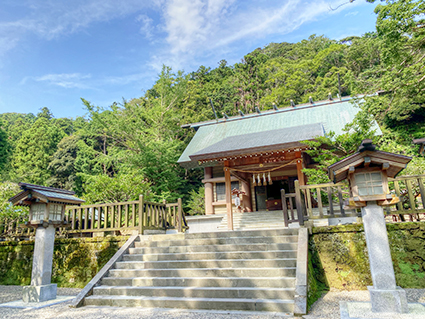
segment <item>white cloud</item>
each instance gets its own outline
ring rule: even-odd
[[[304,24],[318,19],[322,16],[343,10],[343,8],[336,11],[329,11],[329,3],[323,0],[316,1],[298,0],[290,0],[277,2],[265,0],[259,1],[213,0],[168,0],[161,5],[163,21],[161,28],[166,34],[166,40],[168,47],[153,55],[149,66],[159,71],[163,63],[178,69],[196,63],[197,58],[204,58],[214,53],[221,53],[230,51],[239,43],[278,34],[282,35],[292,32]]]
[[[132,74],[120,76],[108,76],[99,81],[100,82],[111,85],[126,85],[135,82],[139,82],[143,79],[144,79],[150,76],[146,73],[134,73],[136,74]]]
[[[92,87],[87,84],[86,80],[91,78],[91,74],[70,73],[72,74],[50,74],[44,75],[40,77],[36,77],[32,78],[34,80],[38,82],[45,82],[51,85],[58,86],[64,88],[92,89]],[[28,79],[27,77],[23,80],[24,84]]]
[[[203,45],[209,40],[211,36],[216,36],[218,31],[222,31],[220,24],[226,21],[226,18],[230,18],[228,14],[228,9],[234,4],[235,0],[222,1],[224,0],[171,0],[166,3],[163,14],[165,22],[164,29],[168,33],[167,41],[170,45],[172,54],[188,52],[197,50],[199,45]]]
[[[149,18],[146,14],[142,14],[137,17],[136,20],[137,21],[141,23],[140,32],[142,34],[148,39],[150,40],[153,39],[154,26],[153,25],[153,19]]]
[[[360,12],[358,11],[354,11],[350,12],[344,15],[346,17],[351,16],[355,16]]]
[[[99,78],[93,78],[91,74],[69,73],[63,73],[59,74],[48,74],[36,77],[26,77],[21,80],[20,84],[25,85],[28,81],[32,81],[44,83],[48,85],[55,86],[67,89],[79,89],[100,90],[100,88],[107,86],[118,86],[127,85],[132,83],[139,82],[151,76],[146,73],[138,73],[114,76],[112,75]]]

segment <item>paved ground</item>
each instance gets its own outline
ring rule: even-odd
[[[69,302],[40,309],[30,310],[24,309],[0,308],[0,318],[5,319],[51,319],[55,318],[64,319],[76,319],[80,318],[89,319],[134,319],[139,318],[166,319],[170,318],[199,319],[207,318],[218,319],[249,319],[283,318],[278,314],[267,314],[261,315],[249,313],[246,314],[221,312],[193,312],[181,310],[165,310],[133,308],[86,307],[75,309],[69,307]],[[369,296],[367,291],[355,291],[347,292],[328,292],[313,305],[309,315],[303,317],[307,319],[334,319],[339,318],[339,301],[367,301]],[[0,286],[0,303],[4,303],[21,299],[22,287],[18,286]],[[406,289],[409,302],[419,302],[425,304],[425,289]],[[76,295],[81,289],[58,288],[58,295]]]
[[[339,301],[369,301],[369,293],[366,289],[365,291],[335,291],[329,292],[323,295],[312,307],[308,315],[304,316],[305,319],[333,319],[340,318],[339,305]],[[406,293],[409,303],[421,303],[425,305],[425,289],[406,289]]]

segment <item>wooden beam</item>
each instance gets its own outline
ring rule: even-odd
[[[275,163],[279,163],[285,161],[289,161],[294,159],[297,157],[297,153],[301,154],[301,152],[286,152],[280,151],[279,153],[275,152],[271,154],[260,156],[252,156],[248,155],[245,157],[240,158],[231,160],[229,160],[229,166],[240,166],[256,164]]]
[[[364,157],[364,167],[369,167],[369,166],[371,163],[371,158],[369,157]]]
[[[297,172],[299,184],[302,186],[303,185],[305,185],[305,177],[303,171],[302,173],[303,165],[303,161],[301,158],[296,162],[297,164]]]
[[[242,174],[236,171],[231,171],[231,174],[235,177],[240,181],[244,183],[249,183],[249,182],[246,178],[242,176]]]
[[[387,162],[386,162],[382,164],[382,170],[388,170],[390,166],[391,165]]]
[[[232,206],[231,185],[231,178],[229,166],[224,168],[225,176],[225,190],[227,217],[228,230],[233,230],[233,215]]]
[[[203,183],[224,183],[225,181],[225,177],[217,177],[216,178],[204,179],[200,181]],[[239,180],[235,177],[231,176],[231,181],[236,181]]]

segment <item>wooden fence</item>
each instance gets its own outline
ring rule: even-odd
[[[295,181],[295,193],[288,194],[281,190],[281,194],[283,206],[283,214],[286,227],[291,223],[298,222],[303,225],[305,221],[310,220],[328,218],[353,217],[360,217],[360,209],[345,209],[349,194],[347,182],[310,185],[299,185],[299,181]],[[394,221],[400,220],[404,222],[407,214],[410,220],[421,220],[420,214],[425,214],[425,187],[424,185],[425,175],[417,175],[413,176],[403,176],[396,178],[389,179],[389,184],[390,192],[400,198],[400,202],[394,205],[384,207],[384,211],[387,216],[392,216]]]
[[[179,233],[188,227],[183,212],[181,198],[175,203],[157,203],[145,201],[142,194],[137,201],[88,205],[67,207],[64,218],[69,227],[57,229],[60,234],[66,236],[71,236],[79,234],[84,234],[88,235],[101,232],[115,232],[127,233],[133,231],[137,231],[141,234],[146,230],[159,230],[176,229]],[[28,216],[24,215],[14,219],[0,221],[0,238],[26,237],[34,235],[35,230],[32,228],[23,228],[19,226],[28,220]]]

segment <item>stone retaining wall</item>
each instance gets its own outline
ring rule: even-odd
[[[372,284],[366,243],[362,224],[341,226],[319,227],[313,228],[309,243],[309,306],[320,296],[321,292],[333,288],[345,290],[361,290]],[[387,224],[390,246],[397,284],[403,288],[425,288],[425,222]]]
[[[125,242],[130,237],[122,236],[117,237],[107,237],[68,239],[55,239],[52,282],[57,283],[59,287],[69,287],[82,288],[87,284]],[[23,241],[19,242],[9,241],[0,242],[0,285],[29,285],[31,279],[32,257],[34,246],[34,241]]]

